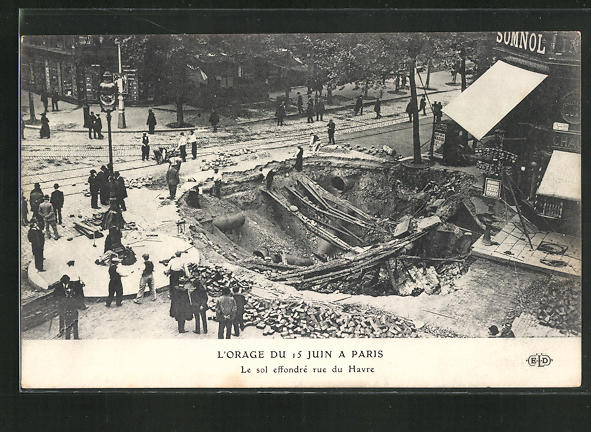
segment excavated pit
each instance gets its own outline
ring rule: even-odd
[[[290,164],[276,163],[249,171],[224,174],[220,198],[213,196],[213,184],[201,184],[201,193],[196,201],[196,187],[184,195],[180,202],[180,211],[193,235],[233,262],[264,274],[271,280],[283,281],[299,289],[356,294],[386,295],[446,294],[455,290],[453,280],[465,272],[469,263],[464,259],[468,249],[477,236],[470,224],[469,193],[472,177],[466,174],[434,169],[413,169],[401,165],[369,163],[334,163],[315,161],[306,164],[302,172],[296,172]],[[421,237],[394,254],[337,279],[318,277],[295,279],[290,276],[298,272],[371,252],[372,248],[397,239],[403,240],[419,226],[438,218],[440,222]],[[271,189],[267,188],[265,176],[270,168],[275,172]],[[460,219],[468,229],[457,227]],[[449,261],[449,256],[462,258]],[[407,226],[408,233],[399,234]],[[425,256],[436,261],[424,261]]]

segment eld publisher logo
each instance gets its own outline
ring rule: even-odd
[[[552,363],[553,359],[548,355],[544,354],[534,354],[529,356],[527,360],[528,365],[532,367],[543,367],[548,366]]]

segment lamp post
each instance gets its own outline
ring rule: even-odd
[[[111,177],[113,174],[113,165],[112,142],[111,119],[111,114],[115,109],[115,98],[117,91],[116,85],[113,82],[113,75],[108,71],[103,74],[103,80],[100,85],[100,94],[99,99],[101,107],[101,111],[106,113],[108,129],[109,162],[109,170]]]
[[[123,93],[123,77],[122,72],[121,49],[121,41],[117,39],[116,43],[118,48],[118,70],[119,76],[117,80],[118,92],[118,128],[122,129],[126,128],[125,111]]]

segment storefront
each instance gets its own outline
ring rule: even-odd
[[[558,161],[573,160],[559,156],[564,152],[580,153],[580,35],[574,32],[501,32],[494,35],[498,57],[496,63],[468,88],[442,110],[477,141],[477,148],[491,147],[508,162],[503,166],[513,186],[517,199],[535,214],[527,216],[534,218],[540,216],[543,224],[548,221],[550,213],[557,217],[554,222],[572,220],[581,209],[570,204],[562,204],[560,212],[550,201],[558,198],[540,194],[539,188],[554,154],[558,151]],[[491,150],[486,149],[492,162],[502,165]],[[565,175],[575,169],[580,170],[580,163],[579,168],[573,167],[559,174]],[[500,177],[498,172],[484,174]],[[565,224],[553,223],[559,227]]]

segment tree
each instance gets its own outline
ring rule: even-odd
[[[195,89],[193,84],[188,75],[189,66],[196,66],[198,55],[203,53],[204,44],[203,36],[197,35],[151,35],[147,41],[145,63],[150,66],[144,69],[150,74],[146,79],[151,79],[157,86],[160,97],[173,99],[175,105],[177,117],[176,126],[181,128],[184,124],[184,105],[188,101],[188,97]]]

